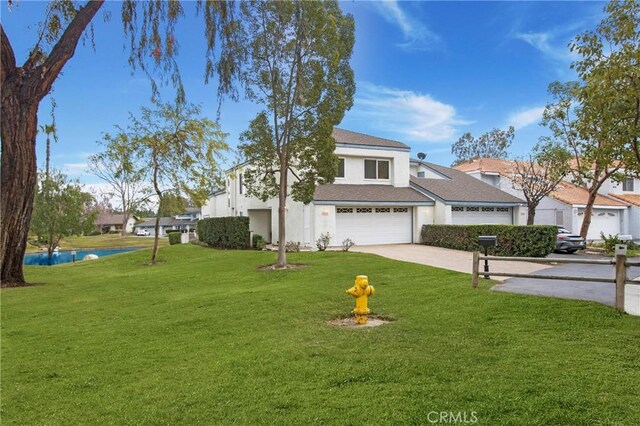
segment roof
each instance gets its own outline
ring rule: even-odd
[[[96,225],[122,225],[124,218],[124,214],[110,214],[106,213],[98,216],[94,223]],[[134,219],[136,218],[132,215],[129,217]]]
[[[176,219],[172,217],[160,217],[160,226],[166,226],[189,225],[194,225],[198,222],[195,220],[186,220]],[[155,227],[156,218],[147,218],[142,222],[135,225],[135,227]]]
[[[526,203],[525,201],[471,176],[461,171],[427,162],[422,162],[423,165],[448,178],[448,179],[419,178],[411,175],[411,183],[420,190],[424,190],[428,195],[432,195],[446,202],[500,203],[509,204],[521,204]]]
[[[434,201],[421,193],[409,187],[396,187],[389,185],[370,185],[340,184],[328,184],[317,186],[314,194],[314,201],[338,201],[361,202],[389,202],[412,203],[419,203],[432,202]]]
[[[397,141],[378,137],[355,132],[337,128],[334,128],[332,135],[335,139],[337,143],[342,144],[384,147],[390,148],[411,149],[407,144]]]
[[[640,194],[609,194],[610,197],[613,197],[622,200],[627,203],[640,207]]]
[[[486,158],[477,158],[464,163],[459,164],[453,167],[454,169],[468,173],[471,172],[478,171],[484,173],[497,173],[504,176],[510,177],[514,173],[513,165],[513,161],[504,159]]]
[[[589,193],[587,189],[565,181],[562,181],[550,195],[553,198],[565,203],[573,205],[586,205],[589,197]],[[594,206],[621,207],[625,207],[628,205],[624,202],[604,195],[597,194]]]

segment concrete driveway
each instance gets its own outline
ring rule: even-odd
[[[472,253],[468,252],[429,246],[412,244],[394,245],[354,246],[351,251],[375,254],[385,257],[397,260],[421,264],[467,273],[472,273]],[[525,262],[505,261],[497,263],[492,269],[496,272],[507,271],[517,273],[529,273],[550,267],[547,265]],[[504,281],[508,277],[492,277],[492,279],[499,281]]]

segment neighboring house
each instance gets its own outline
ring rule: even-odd
[[[307,205],[287,199],[287,241],[298,241],[307,246],[312,246],[322,233],[330,233],[332,246],[340,245],[345,238],[350,238],[360,245],[420,242],[420,232],[423,224],[444,223],[521,223],[524,201],[452,169],[410,159],[410,147],[400,142],[335,128],[333,134],[336,141],[336,153],[339,158],[339,170],[334,184],[321,185],[316,188],[313,201]],[[243,164],[227,171],[225,187],[213,192],[202,210],[202,217],[249,216],[251,233],[262,235],[267,242],[275,242],[278,238],[278,199],[273,199],[263,202],[253,197],[247,197],[242,172],[251,165]],[[295,179],[292,173],[290,181]]]
[[[632,235],[634,239],[640,239],[640,207],[625,199],[627,195],[631,200],[635,195],[632,184],[616,186],[610,182],[606,182],[601,189],[602,193],[597,196],[592,213],[592,220],[587,236],[587,240],[601,240],[600,233],[607,235]],[[560,225],[575,233],[579,233],[583,220],[585,207],[589,195],[587,189],[563,180],[550,195],[542,199],[536,210],[535,224]],[[521,190],[514,187],[513,180],[514,166],[510,160],[505,160],[486,158],[481,158],[455,166],[455,169],[462,171],[477,179],[516,196],[524,198]],[[640,195],[637,194],[636,203],[640,204]],[[607,194],[618,190],[618,194]],[[626,188],[633,191],[622,191]]]
[[[98,216],[94,223],[94,224],[99,231],[103,233],[112,232],[121,232],[123,224],[124,216],[123,214],[112,214],[106,213]],[[137,219],[135,216],[132,215],[128,218],[125,229],[126,233],[133,233],[134,225]]]
[[[617,183],[609,181],[604,184],[600,191],[605,191],[610,196],[629,204],[628,221],[628,234],[632,235],[636,240],[640,240],[640,178],[634,177],[627,177],[623,182]]]
[[[170,217],[161,217],[159,225],[159,236],[165,236],[168,230],[177,230],[188,231],[196,229],[197,221],[200,216],[200,209],[190,208],[184,213]],[[148,218],[134,226],[135,231],[141,230],[145,230],[149,231],[150,235],[155,235],[155,224],[156,218]]]

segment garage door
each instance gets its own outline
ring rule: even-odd
[[[391,244],[412,243],[412,208],[408,207],[336,207],[336,241],[331,244],[339,245],[344,239],[351,238],[357,245]]]
[[[452,206],[452,224],[512,224],[512,215],[511,208],[507,207],[486,207],[474,206],[470,207]]]
[[[603,232],[606,236],[611,235],[617,235],[620,231],[620,220],[619,211],[615,210],[601,209],[594,209],[592,215],[592,219],[587,236],[587,240],[600,240],[601,238],[600,233]],[[584,212],[584,210],[580,208],[579,213],[580,220],[578,225],[581,225]]]

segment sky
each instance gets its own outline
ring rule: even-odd
[[[465,131],[477,136],[496,127],[515,126],[516,135],[510,152],[515,156],[526,155],[546,130],[538,124],[545,105],[550,101],[546,86],[553,81],[567,81],[577,78],[569,66],[575,58],[567,45],[579,33],[596,27],[602,18],[605,2],[425,2],[393,1],[378,2],[350,1],[340,2],[343,12],[354,15],[356,39],[351,62],[357,86],[354,104],[338,127],[401,141],[412,147],[412,156],[424,151],[429,161],[448,166],[453,161],[451,146]],[[126,126],[130,112],[137,113],[141,106],[150,106],[151,85],[142,73],[132,71],[127,61],[126,41],[119,18],[120,3],[110,1],[94,19],[95,51],[88,43],[80,44],[55,84],[54,92],[40,104],[39,124],[50,123],[51,96],[57,104],[55,113],[59,139],[52,147],[52,166],[96,190],[101,188],[100,180],[87,170],[87,157],[101,150],[98,141],[116,125]],[[180,48],[178,59],[188,100],[201,105],[205,114],[215,120],[218,104],[215,84],[204,84],[204,24],[195,15],[195,2],[185,2],[186,18],[177,25],[177,38]],[[20,0],[9,9],[6,0],[1,0],[0,11],[2,24],[12,44],[19,63],[23,63],[36,37],[37,24],[44,16],[45,2]],[[262,108],[246,100],[235,102],[225,99],[221,107],[220,124],[232,147],[237,145],[239,135]],[[37,138],[39,166],[44,164],[44,133]]]

